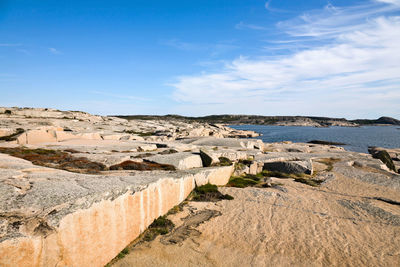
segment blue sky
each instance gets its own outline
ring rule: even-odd
[[[44,1],[0,0],[0,106],[50,107],[66,110],[81,110],[97,114],[169,114],[196,115],[219,114],[307,115],[355,118],[374,118],[384,115],[400,118],[400,0],[330,1],[249,0],[147,1]]]

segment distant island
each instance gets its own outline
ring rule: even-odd
[[[245,124],[266,125],[289,126],[301,126],[324,127],[334,126],[355,127],[366,125],[400,125],[400,120],[389,117],[381,117],[377,119],[364,119],[348,120],[344,118],[315,117],[311,116],[270,116],[248,115],[212,115],[200,117],[189,117],[177,115],[166,115],[162,116],[154,115],[117,115],[116,117],[132,120],[172,120],[193,121],[210,123],[231,124]]]

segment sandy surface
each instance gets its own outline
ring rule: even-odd
[[[160,236],[154,241],[138,245],[124,258],[113,266],[328,266],[400,266],[400,206],[369,198],[379,196],[400,200],[399,191],[378,185],[373,185],[336,174],[335,178],[317,188],[298,183],[288,179],[273,179],[282,184],[280,188],[221,188],[221,192],[230,194],[236,198],[230,201],[225,200],[215,203],[202,203],[190,202],[183,211],[170,217],[177,225],[182,224],[183,218],[198,211],[207,209],[220,211],[222,215],[214,217],[195,228],[182,243],[174,244],[166,244]]]

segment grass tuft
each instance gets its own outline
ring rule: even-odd
[[[227,194],[222,194],[222,193],[218,191],[218,187],[215,185],[209,183],[204,185],[196,187],[192,192],[189,197],[190,200],[197,201],[213,201],[226,200],[230,200],[234,199],[233,197]]]
[[[219,157],[219,164],[216,165],[221,166],[231,166],[233,164],[231,160],[225,157]]]
[[[153,221],[153,222],[144,233],[143,238],[144,241],[151,241],[155,239],[158,235],[164,235],[170,232],[175,226],[173,222],[171,220],[167,219],[165,215],[159,217]]]

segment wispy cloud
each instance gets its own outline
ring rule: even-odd
[[[309,38],[311,42],[308,48],[271,58],[267,57],[247,58],[242,56],[227,64],[219,71],[179,77],[174,85],[174,99],[189,107],[195,104],[204,105],[216,100],[223,103],[217,108],[211,105],[201,110],[216,114],[221,108],[225,113],[298,114],[329,115],[355,117],[369,116],[371,109],[387,114],[400,117],[400,86],[400,16],[389,16],[390,12],[398,10],[396,3],[387,4],[382,1],[359,6],[345,7],[335,7],[329,5],[319,12],[313,11],[294,20],[278,24],[279,28],[286,32],[291,40]],[[320,38],[326,38],[331,41],[320,43]]]
[[[50,51],[49,52],[55,55],[59,55],[63,53],[62,52],[55,48],[51,47],[47,49]]]
[[[268,1],[264,4],[265,9],[271,12],[282,13],[288,13],[292,11],[280,9],[272,7],[272,0],[270,0]]]
[[[400,10],[399,6],[391,4],[383,4],[383,0],[379,0],[379,2],[367,2],[361,5],[346,7],[337,7],[330,4],[326,5],[323,10],[313,10],[291,20],[281,22],[276,26],[286,33],[290,36],[299,37],[326,38],[337,38],[338,35],[365,29],[370,25],[365,21],[383,14]],[[396,2],[399,0],[386,0]]]
[[[386,3],[395,5],[400,6],[400,0],[375,0],[378,2]]]
[[[240,30],[243,29],[261,30],[266,30],[266,27],[261,26],[253,24],[248,24],[241,21],[240,23],[239,21],[239,23],[235,25],[235,28]]]
[[[13,43],[0,43],[0,47],[17,47],[22,45],[23,44]]]

